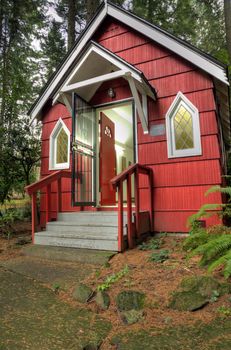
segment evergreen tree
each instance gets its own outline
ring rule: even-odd
[[[51,23],[47,37],[42,40],[41,47],[42,50],[41,55],[43,59],[44,65],[46,72],[45,76],[47,80],[51,75],[57,67],[66,53],[66,46],[65,39],[62,34],[61,29],[61,23],[53,19]]]
[[[226,35],[226,39],[227,47],[229,55],[229,62],[231,65],[231,0],[224,0],[224,11],[225,19]]]
[[[25,2],[19,2],[16,0],[2,0],[0,7],[0,56],[0,94],[1,98],[0,103],[0,137],[1,141],[0,146],[0,200],[2,203],[9,193],[22,178],[22,174],[25,175],[22,164],[19,167],[19,163],[15,161],[15,156],[23,144],[23,148],[29,147],[28,142],[27,133],[22,125],[26,114],[37,93],[39,85],[39,81],[35,73],[37,66],[38,54],[33,47],[33,42],[42,28],[44,4],[43,0],[28,0]],[[15,133],[19,133],[23,136],[21,144],[17,144],[17,152],[13,146],[16,145],[18,139],[15,137]]]

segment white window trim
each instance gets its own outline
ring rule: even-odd
[[[167,140],[168,158],[184,157],[197,156],[202,154],[201,143],[201,136],[200,129],[199,114],[198,110],[186,96],[182,92],[178,92],[176,97],[170,107],[166,115],[166,126]],[[174,114],[180,105],[189,110],[192,116],[193,126],[193,136],[194,148],[189,149],[177,150],[175,148],[175,136],[174,131],[173,118]]]
[[[62,118],[59,118],[50,136],[49,145],[49,170],[56,170],[69,169],[70,165],[70,132],[66,125],[63,121]],[[57,141],[57,137],[62,128],[63,128],[66,133],[68,137],[68,153],[67,162],[63,163],[56,163],[56,159]]]

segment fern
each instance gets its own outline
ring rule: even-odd
[[[222,207],[225,207],[225,204],[206,204],[202,206],[201,207],[198,212],[192,215],[188,218],[187,226],[192,226],[195,221],[198,220],[203,217],[207,217],[207,218],[213,215],[214,215],[214,211],[217,213],[221,213],[222,209]]]
[[[211,263],[215,260],[221,256],[223,256],[230,248],[231,250],[231,235],[222,235],[218,237],[216,236],[212,238],[206,243],[199,246],[195,249],[192,252],[189,257],[192,257],[197,255],[201,255],[200,266],[205,266]]]
[[[231,276],[231,248],[227,253],[211,263],[208,268],[208,272],[210,273],[212,272],[218,267],[223,265],[224,267],[224,277],[227,278]]]
[[[190,251],[194,249],[203,244],[207,243],[208,239],[209,239],[209,235],[205,229],[201,229],[194,233],[193,233],[184,240],[183,245],[183,249],[186,251]]]
[[[230,255],[227,259],[226,265],[224,271],[224,276],[226,279],[230,277],[231,275],[231,257]]]
[[[216,186],[212,186],[211,188],[206,191],[205,196],[206,196],[211,193],[219,192],[223,194],[227,194],[229,197],[230,200],[231,198],[231,187],[226,187]]]

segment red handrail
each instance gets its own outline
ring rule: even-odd
[[[62,203],[61,196],[62,190],[61,186],[62,186],[61,180],[63,177],[67,178],[71,178],[71,172],[66,170],[59,170],[30,185],[25,187],[26,192],[32,197],[32,241],[34,244],[34,236],[36,231],[37,223],[37,209],[36,205],[37,199],[37,192],[41,190],[42,188],[46,187],[46,223],[50,221],[51,213],[51,184],[55,181],[57,181],[57,205],[56,209],[57,213],[61,211],[62,211]]]
[[[148,176],[149,188],[149,209],[150,227],[151,233],[153,230],[153,192],[153,173],[151,168],[135,163],[122,172],[116,176],[110,181],[113,187],[118,190],[118,249],[120,252],[124,250],[123,224],[123,214],[124,210],[123,199],[123,182],[126,181],[127,185],[127,217],[128,239],[128,245],[131,249],[134,245],[134,239],[132,229],[132,204],[131,181],[131,177],[134,173],[135,181],[135,205],[136,227],[136,234],[139,235],[139,218],[140,208],[139,185],[139,175],[144,174]]]

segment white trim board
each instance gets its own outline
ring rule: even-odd
[[[206,57],[180,42],[176,39],[156,27],[152,26],[135,16],[113,4],[107,3],[99,12],[98,14],[80,38],[76,45],[67,57],[60,68],[56,73],[53,78],[32,108],[30,112],[32,119],[39,117],[42,108],[47,101],[53,94],[59,83],[63,78],[65,74],[82,50],[87,43],[91,38],[105,18],[108,15],[118,20],[146,36],[152,40],[172,51],[206,72],[228,86],[229,84],[225,68],[214,62],[207,57]]]

